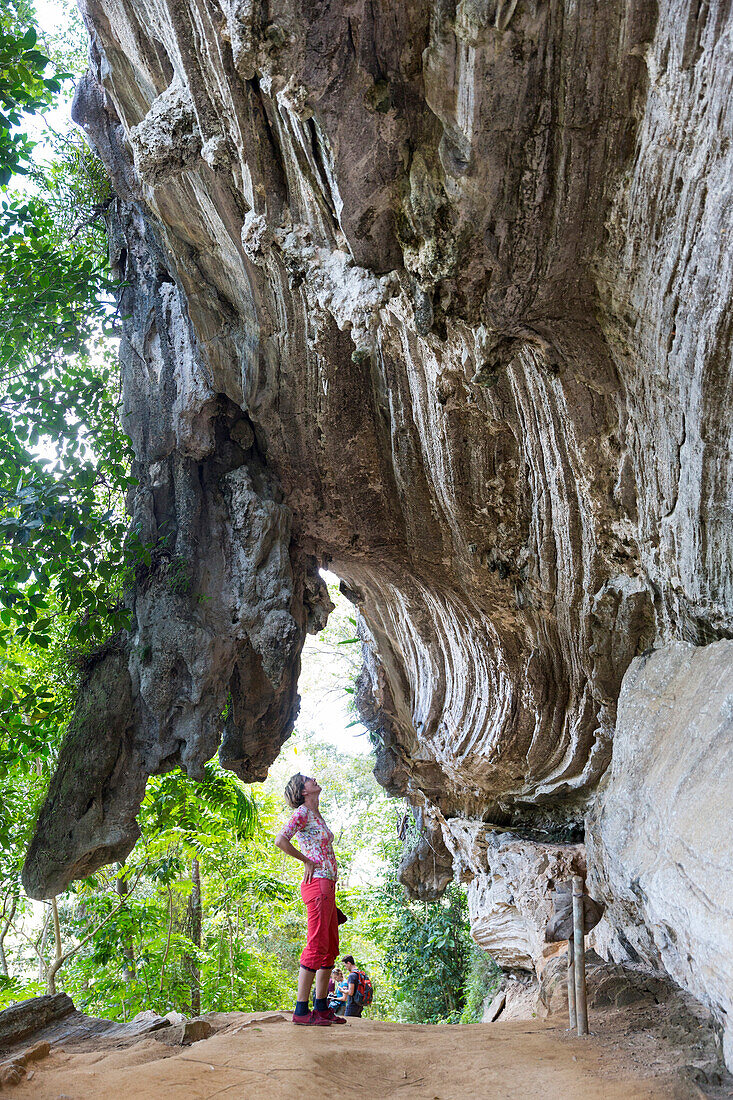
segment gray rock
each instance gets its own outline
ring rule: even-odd
[[[164,1018],[173,1026],[183,1025],[186,1021],[186,1017],[182,1013],[175,1011],[171,1011],[166,1013]]]
[[[67,994],[58,993],[53,995],[46,995],[28,999],[11,1006],[0,1012],[0,1046],[8,1047],[17,1043],[50,1024],[61,1020],[75,1012],[73,1001]]]
[[[733,951],[733,866],[730,859],[733,834],[733,641],[721,641],[703,648],[678,641],[633,662],[626,675],[621,695],[612,766],[588,820],[589,888],[610,899],[606,918],[594,934],[594,943],[605,957],[663,969],[710,1008],[723,1030],[726,1059],[733,1064]]]
[[[503,975],[498,989],[491,999],[485,1002],[482,1015],[482,1022],[488,1023],[500,1021],[531,1019],[537,1015],[539,986],[534,977],[523,971],[509,971]]]
[[[398,868],[398,878],[410,898],[423,901],[436,900],[441,897],[454,876],[453,860],[444,842],[441,830],[435,827],[427,831],[423,832],[414,848],[404,853]]]
[[[567,941],[574,937],[574,909],[572,879],[558,885],[552,893],[553,914],[546,928],[545,938],[548,943]],[[605,906],[592,898],[586,893],[582,893],[582,926],[584,935],[592,931],[603,916]]]
[[[468,884],[468,899],[472,934],[477,943],[491,954],[499,965],[514,972],[527,971],[534,975],[541,972],[548,959],[557,954],[560,946],[546,943],[545,932],[553,912],[552,895],[555,884],[585,872],[585,851],[581,844],[555,844],[526,839],[509,832],[497,832],[479,823],[456,819],[449,823],[448,846],[453,853],[456,868]]]
[[[126,1026],[132,1031],[142,1033],[159,1030],[167,1027],[173,1022],[170,1018],[170,1013],[165,1016],[161,1016],[153,1010],[143,1010],[136,1015]]]

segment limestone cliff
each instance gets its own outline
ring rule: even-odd
[[[300,647],[329,611],[317,566],[329,564],[362,614],[365,651],[360,706],[382,745],[377,771],[389,790],[406,795],[464,876],[471,878],[475,929],[501,960],[537,967],[542,905],[528,884],[580,866],[585,813],[594,821],[593,874],[612,893],[607,949],[622,958],[628,926],[664,919],[665,889],[647,906],[631,887],[634,860],[605,838],[595,791],[611,760],[622,682],[631,709],[638,679],[623,679],[634,657],[684,644],[699,652],[730,634],[733,594],[731,318],[732,16],[728,0],[408,0],[305,0],[81,0],[91,39],[91,71],[77,95],[76,115],[107,164],[118,196],[112,232],[112,261],[124,282],[122,355],[127,428],[134,441],[140,485],[129,502],[132,521],[157,548],[133,595],[134,625],[93,667],[26,865],[27,889],[38,897],[131,848],[144,777],[180,763],[194,774],[216,749],[228,700],[221,759],[246,779],[262,774],[293,726]],[[644,767],[642,749],[614,763],[603,806],[630,783],[622,761]],[[694,990],[719,1012],[725,1004],[714,982],[699,974]],[[726,787],[707,812],[721,836],[731,801]],[[701,925],[690,917],[685,948],[696,958]],[[729,901],[705,892],[710,922]],[[678,749],[653,722],[661,757]],[[733,694],[730,656],[717,670]],[[694,690],[680,669],[676,699]],[[715,736],[732,739],[730,716]],[[649,798],[674,798],[660,783]]]

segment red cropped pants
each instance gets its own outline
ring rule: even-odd
[[[301,883],[301,895],[307,909],[307,942],[300,958],[300,965],[309,970],[329,969],[333,967],[339,948],[339,937],[335,896],[335,882],[325,878],[313,878],[310,883]]]

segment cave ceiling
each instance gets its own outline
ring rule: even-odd
[[[261,779],[296,721],[300,652],[307,632],[322,629],[331,606],[318,568],[332,568],[360,611],[365,660],[359,686],[361,712],[381,744],[377,775],[435,825],[469,820],[518,825],[569,839],[610,759],[621,682],[632,658],[673,637],[701,645],[729,634],[731,602],[731,296],[733,276],[728,240],[732,169],[729,9],[725,3],[540,0],[266,2],[214,0],[81,0],[90,39],[90,70],[79,86],[73,113],[107,166],[117,195],[110,221],[111,261],[121,283],[123,422],[133,441],[137,484],[127,501],[133,527],[156,549],[129,596],[134,625],[93,657],[25,867],[27,891],[43,898],[131,849],[138,833],[135,818],[147,777],[179,765],[196,777],[213,754],[245,780]]]

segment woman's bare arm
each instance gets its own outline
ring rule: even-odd
[[[274,842],[276,846],[288,855],[304,863],[305,867],[303,882],[308,883],[312,880],[313,875],[316,865],[299,851],[281,832],[276,837]]]

